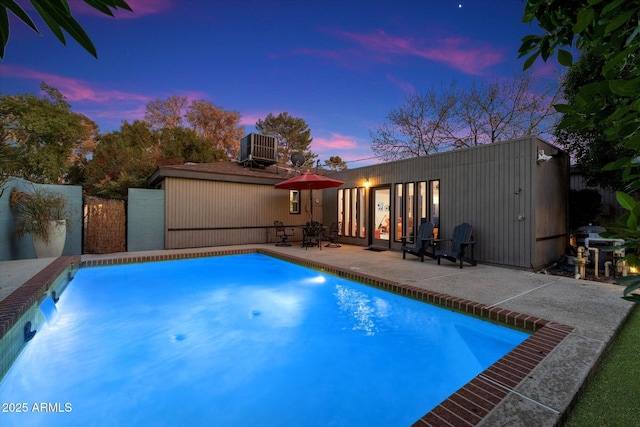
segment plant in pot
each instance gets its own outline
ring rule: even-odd
[[[32,192],[25,192],[12,188],[9,204],[15,215],[16,225],[15,234],[20,237],[31,234],[37,258],[57,257],[62,254],[64,247],[67,233],[69,229],[67,222],[69,216],[68,199],[63,194],[36,187]]]

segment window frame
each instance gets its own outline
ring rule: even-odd
[[[301,212],[301,206],[300,199],[301,191],[299,190],[292,189],[290,190],[289,191],[289,214],[300,214]]]

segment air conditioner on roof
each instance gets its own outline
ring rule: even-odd
[[[238,159],[238,163],[250,166],[266,167],[277,163],[277,143],[274,137],[252,133],[250,133],[241,139],[240,147],[240,151]]]

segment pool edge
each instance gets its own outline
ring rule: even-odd
[[[2,339],[24,314],[33,305],[45,294],[49,291],[52,286],[66,271],[69,282],[82,263],[80,256],[65,256],[56,258],[48,265],[12,292],[5,298],[0,301],[0,339]]]
[[[527,339],[478,375],[412,424],[412,427],[443,426],[476,426],[517,387],[574,329],[573,327],[493,306],[489,306],[468,300],[364,274],[347,269],[264,249],[258,249],[256,252],[293,262],[401,295],[499,323],[504,325],[523,329],[533,333]]]
[[[80,256],[66,256],[53,259],[48,265],[0,301],[0,381],[4,378],[10,367],[45,320],[43,315],[38,309],[39,305],[48,297],[57,298],[71,280],[80,266]]]
[[[415,422],[413,426],[419,427],[439,425],[466,426],[476,426],[510,394],[515,392],[515,388],[573,331],[572,327],[496,307],[411,286],[342,268],[261,248],[243,248],[155,255],[129,256],[88,260],[81,260],[80,256],[58,258],[0,302],[0,341],[10,328],[16,325],[26,311],[36,303],[64,273],[69,266],[71,270],[80,268],[144,262],[163,261],[236,254],[259,253],[302,265],[425,302],[532,332],[527,339]]]

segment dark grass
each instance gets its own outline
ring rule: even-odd
[[[601,365],[597,370],[594,376],[589,382],[584,392],[579,398],[576,406],[569,414],[564,426],[571,427],[640,426],[640,307],[636,306],[630,314]]]

